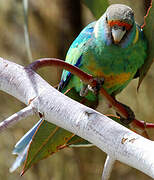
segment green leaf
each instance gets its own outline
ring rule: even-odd
[[[137,90],[139,88],[142,81],[146,75],[154,60],[154,5],[152,4],[153,6],[148,9],[147,14],[145,18],[145,25],[143,29],[146,37],[148,41],[148,57],[146,61],[142,67],[140,71],[140,76]],[[153,3],[153,0],[150,2]]]
[[[46,158],[51,155],[73,144],[74,145],[81,145],[79,146],[90,144],[92,144],[78,136],[76,136],[70,132],[56,126],[44,120],[41,124],[36,133],[33,137],[32,143],[31,143],[29,148],[28,153],[24,166],[22,173],[22,175],[34,164],[41,160]]]
[[[80,147],[78,146],[82,147],[86,147],[87,145],[91,145],[91,143],[84,139],[76,135],[70,139],[67,143],[67,146],[70,147]]]
[[[38,129],[36,133],[33,137],[32,143],[31,143],[29,148],[27,157],[25,162],[24,167],[22,174],[23,174],[34,164],[38,162],[38,161],[48,157],[48,156],[53,154],[66,147],[66,144],[72,136],[75,136],[70,132],[69,132],[50,123],[44,120]]]
[[[93,14],[97,19],[103,14],[104,14],[104,13],[109,5],[109,4],[108,0],[83,0],[84,4],[90,9]]]

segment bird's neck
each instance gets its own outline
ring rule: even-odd
[[[112,41],[110,29],[108,25],[107,24],[105,18],[106,20],[106,15],[104,14],[96,23],[95,27],[94,28],[94,36],[96,39],[97,40],[101,42],[105,45],[107,45],[107,46],[112,44]]]
[[[139,35],[139,31],[136,24],[135,22],[132,28],[128,34],[127,35],[125,39],[120,45],[122,48],[126,48],[133,45],[138,41]]]

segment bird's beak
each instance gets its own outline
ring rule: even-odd
[[[126,32],[126,30],[123,31],[123,30],[119,28],[117,29],[112,29],[112,33],[113,39],[115,44],[118,44],[121,40]]]

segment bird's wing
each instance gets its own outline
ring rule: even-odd
[[[82,64],[82,55],[86,47],[88,40],[91,39],[94,29],[95,23],[97,22],[92,22],[94,23],[91,23],[83,29],[79,35],[74,41],[70,47],[68,51],[66,56],[66,60],[65,61],[75,66],[80,67]],[[71,73],[65,70],[64,70],[62,74],[61,81],[59,85],[59,90],[61,91],[68,83],[71,76]]]
[[[141,83],[143,79],[145,74],[146,74],[146,70],[148,69],[146,69],[148,65],[147,62],[147,58],[145,58],[144,64],[139,68],[134,76],[134,78],[138,78],[139,76],[139,80],[138,87],[139,89],[140,83]],[[148,51],[147,50],[147,43],[148,43],[143,31],[142,31],[140,26],[138,24],[137,27],[139,31],[139,38],[141,43],[142,41],[142,47],[144,52]]]

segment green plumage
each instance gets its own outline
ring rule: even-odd
[[[114,44],[110,33],[111,29],[109,29],[106,20],[107,12],[97,21],[90,24],[85,28],[83,30],[76,39],[71,46],[67,54],[66,58],[66,62],[77,66],[84,71],[94,76],[99,78],[104,77],[104,82],[103,86],[109,94],[115,95],[123,90],[131,80],[132,80],[139,69],[143,64],[146,58],[147,43],[144,37],[143,33],[138,25],[137,26],[134,20],[134,15],[128,19],[132,19],[132,27],[130,31],[126,31],[124,38],[119,44]],[[62,76],[62,81],[60,85],[63,92],[73,87],[76,91],[78,95],[83,87],[83,84],[77,76],[71,75],[68,71],[64,70]],[[90,92],[85,98],[89,100],[95,99],[95,95]],[[122,17],[120,17],[121,19],[117,21],[123,21]],[[114,8],[112,6],[111,10]],[[113,16],[109,18],[114,18]],[[127,5],[126,8],[127,11]],[[130,12],[131,11],[129,7]]]

